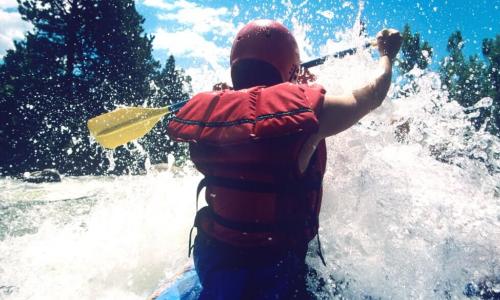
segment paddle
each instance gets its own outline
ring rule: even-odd
[[[162,117],[168,114],[176,112],[188,101],[186,100],[166,107],[158,108],[130,107],[124,107],[118,108],[113,111],[95,117],[89,120],[87,124],[91,134],[101,146],[109,149],[113,149],[119,146],[141,137],[148,133]],[[323,64],[328,58],[339,58],[356,53],[357,48],[353,48],[341,51],[334,54],[321,57],[301,64],[301,68],[309,68]],[[373,45],[373,43],[366,43],[363,48],[367,48]]]
[[[309,68],[317,66],[323,64],[327,59],[336,58],[341,58],[346,56],[355,54],[358,48],[351,48],[341,51],[337,52],[333,54],[314,59],[307,62],[302,63],[301,66],[303,68]],[[374,42],[370,42],[366,43],[363,45],[363,49],[365,49],[376,45],[376,41]]]

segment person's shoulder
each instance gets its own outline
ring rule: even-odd
[[[316,83],[308,83],[306,84],[300,83],[284,82],[278,84],[267,87],[264,88],[267,89],[277,89],[294,90],[298,90],[296,89],[303,90],[313,90],[318,91],[324,94],[326,91],[324,87],[320,84]]]
[[[217,96],[217,95],[221,94],[222,91],[201,91],[196,93],[192,96],[190,101],[195,99],[199,99],[204,98]]]
[[[323,94],[326,94],[326,90],[321,84],[315,83],[311,83],[307,84],[303,84],[299,85],[301,86],[305,89],[311,90],[319,92]]]

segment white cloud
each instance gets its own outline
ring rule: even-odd
[[[16,39],[22,39],[27,31],[31,29],[31,25],[27,22],[22,20],[18,12],[8,12],[0,9],[0,28],[3,28],[0,32],[0,57],[3,57],[5,54],[7,49],[10,49],[14,47],[13,41]],[[0,7],[5,8],[9,5],[11,5],[10,0],[0,2]]]
[[[193,78],[193,88],[194,92],[206,89],[211,89],[212,85],[220,81],[230,82],[229,63],[230,46],[237,31],[243,24],[236,24],[232,19],[241,12],[236,4],[233,8],[221,7],[209,7],[185,0],[168,1],[162,0],[143,0],[142,5],[151,7],[161,10],[156,16],[159,24],[154,33],[155,37],[153,44],[154,50],[164,50],[173,55],[185,59],[197,60],[187,66],[186,73]],[[171,28],[182,28],[175,31]]]
[[[18,8],[18,4],[16,0],[0,0],[0,9]]]
[[[162,0],[143,0],[142,4],[151,7],[169,11],[179,9],[193,9],[199,6],[196,3],[190,2],[186,0],[168,1]]]
[[[164,0],[144,0],[142,4],[146,6],[157,8],[164,11],[164,12],[157,14],[157,19],[165,21],[174,21],[185,26],[190,27],[193,31],[201,33],[208,33],[208,32],[219,35],[234,35],[236,32],[236,28],[230,18],[239,15],[239,8],[235,5],[231,11],[225,7],[221,7],[217,8],[201,6],[195,3],[184,0],[180,0],[173,2],[168,2]]]
[[[236,33],[236,29],[232,22],[223,20],[224,17],[232,15],[226,7],[214,9],[216,8],[194,7],[196,8],[183,8],[174,12],[159,14],[157,16],[159,20],[164,20],[175,21],[181,24],[191,27],[194,32],[206,33],[210,32],[219,35],[232,35]]]
[[[228,60],[230,49],[228,48],[218,46],[213,42],[208,40],[202,35],[191,30],[187,30],[172,32],[167,31],[162,28],[160,28],[154,33],[155,37],[153,45],[156,50],[163,49],[168,50],[171,54],[185,57],[198,58],[204,60],[214,68],[225,60]]]
[[[193,67],[186,69],[186,74],[191,76],[193,79],[192,84],[192,88],[195,93],[203,91],[207,91],[212,90],[214,84],[222,82],[226,83],[231,84],[230,71],[230,67],[218,66],[215,69],[210,67],[210,68],[206,65],[199,66]]]
[[[143,5],[155,8],[163,9],[167,10],[171,10],[177,7],[178,7],[177,4],[170,3],[163,0],[144,0],[142,3]]]

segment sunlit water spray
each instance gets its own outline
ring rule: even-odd
[[[180,173],[166,170],[160,173],[152,172],[146,176],[96,177],[64,178],[62,183],[36,185],[20,183],[9,179],[2,179],[2,211],[16,217],[7,224],[2,223],[5,236],[0,245],[0,297],[10,299],[70,299],[76,296],[81,299],[143,299],[151,292],[162,278],[176,272],[180,266],[187,262],[187,236],[194,212],[193,189],[199,179],[198,175]],[[16,223],[17,218],[22,222]]]
[[[498,292],[500,272],[499,139],[481,130],[476,132],[470,124],[470,119],[480,109],[490,109],[488,98],[475,108],[463,109],[442,90],[437,73],[414,71],[410,80],[399,78],[383,105],[348,131],[328,139],[329,153],[320,231],[326,267],[313,255],[307,260],[319,275],[311,278],[310,286],[319,297],[357,299],[459,299],[475,293],[481,283]],[[160,171],[150,170],[147,175],[114,177],[66,177],[59,183],[34,185],[11,179],[0,179],[0,299],[145,299],[162,279],[170,277],[188,263],[187,253],[188,233],[193,221],[196,186],[201,177],[189,167],[180,170],[169,167]],[[329,93],[342,93],[363,85],[379,71],[370,51],[362,51],[355,56],[331,61],[313,71]],[[362,45],[365,41],[355,29],[335,34],[345,45]],[[319,50],[325,54],[342,49],[330,40]],[[307,27],[296,20],[297,29],[307,32]]]
[[[475,132],[465,114],[458,104],[449,100],[441,89],[437,75],[429,72],[414,80],[420,90],[405,97],[396,97],[385,103],[357,126],[346,132],[329,139],[329,172],[326,178],[326,194],[322,216],[322,234],[329,264],[326,268],[315,262],[324,278],[331,277],[344,284],[323,293],[329,297],[340,291],[346,298],[362,298],[366,296],[400,299],[441,299],[465,297],[466,287],[474,290],[476,283],[486,281],[498,291],[500,250],[499,213],[498,139],[484,132]],[[337,63],[337,67],[348,66],[350,60],[359,60],[354,57]],[[336,83],[342,85],[342,79],[338,77]]]

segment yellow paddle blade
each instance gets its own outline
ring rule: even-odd
[[[158,108],[128,107],[123,107],[90,119],[87,124],[91,135],[97,140],[99,144],[106,148],[112,149],[143,136],[149,132],[161,118],[169,112],[168,107]]]

